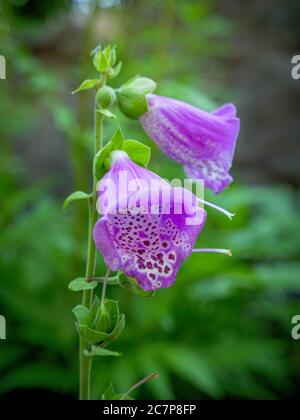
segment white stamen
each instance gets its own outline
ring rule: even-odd
[[[199,252],[216,253],[220,253],[225,254],[229,256],[232,256],[232,254],[231,250],[227,249],[223,249],[205,248],[201,248],[197,249],[193,249],[193,252]]]
[[[197,201],[210,207],[213,208],[218,211],[222,213],[228,217],[231,221],[232,218],[235,214],[228,211],[214,204],[202,199],[198,198],[197,197]]]

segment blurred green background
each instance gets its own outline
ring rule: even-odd
[[[0,81],[0,183],[1,201],[0,224],[0,313],[7,319],[7,340],[0,340],[0,398],[77,399],[78,376],[77,357],[77,337],[71,310],[80,300],[80,295],[67,290],[68,281],[85,273],[87,218],[84,204],[76,204],[66,213],[62,211],[62,201],[73,190],[90,188],[92,151],[93,145],[92,96],[89,92],[71,96],[70,92],[85,78],[93,78],[94,74],[89,53],[98,44],[115,43],[124,66],[115,86],[138,73],[158,81],[157,93],[179,98],[208,110],[229,100],[238,104],[241,128],[233,170],[235,183],[219,197],[207,192],[206,197],[237,214],[232,222],[211,210],[198,245],[232,248],[234,256],[230,258],[219,255],[194,255],[183,266],[173,288],[158,291],[153,299],[137,297],[124,290],[112,287],[108,291],[109,296],[118,299],[127,319],[125,332],[110,348],[124,352],[121,358],[97,358],[93,375],[94,398],[99,398],[112,379],[119,392],[124,391],[144,376],[158,370],[161,376],[134,392],[135,399],[295,399],[300,396],[300,342],[291,338],[291,317],[300,312],[299,139],[299,82],[290,79],[291,56],[300,52],[299,1],[254,1],[244,6],[237,0],[220,1],[130,0],[0,0],[0,54],[6,57],[8,79]],[[125,134],[153,146],[150,168],[170,179],[184,176],[180,166],[164,157],[145,135],[139,125],[120,116]],[[116,122],[105,125],[106,140],[116,126]],[[99,257],[98,275],[102,275],[104,268]]]

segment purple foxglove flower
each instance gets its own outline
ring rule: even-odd
[[[234,105],[229,103],[211,113],[202,110],[181,101],[152,94],[147,95],[148,111],[139,118],[144,129],[166,155],[183,165],[186,173],[189,178],[204,180],[205,186],[219,193],[233,181],[229,173],[232,163],[236,141],[239,131],[239,120],[236,116],[236,109]]]
[[[168,183],[152,172],[139,166],[130,160],[126,153],[118,151],[113,153],[113,164],[98,186],[100,191],[98,203],[98,209],[103,216],[96,224],[94,230],[94,240],[97,248],[103,256],[106,263],[110,269],[114,271],[121,270],[127,275],[135,278],[144,290],[151,290],[168,287],[175,281],[176,275],[183,261],[191,255],[197,237],[204,225],[206,216],[205,210],[198,207],[196,197],[190,192],[182,188],[172,188]],[[130,185],[134,180],[137,190]],[[116,197],[110,200],[111,195]]]

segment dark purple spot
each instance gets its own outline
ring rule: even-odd
[[[152,269],[153,267],[152,262],[148,261],[146,264],[146,266],[148,269]]]

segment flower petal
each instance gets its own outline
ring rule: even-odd
[[[212,113],[209,113],[180,101],[151,94],[147,96],[148,102],[148,112],[140,117],[140,121],[144,129],[166,155],[187,167],[189,174],[193,173],[197,179],[204,179],[206,186],[218,192],[225,188],[232,180],[228,172],[231,167],[239,128],[239,120],[236,116],[236,107],[232,104],[226,104]]]
[[[206,212],[196,206],[195,196],[186,190],[178,188],[168,189],[170,199],[169,208],[165,211],[164,195],[162,190],[156,200],[148,201],[149,206],[147,210],[157,205],[157,214],[150,213],[140,206],[129,206],[127,201],[120,202],[116,214],[107,214],[98,221],[94,230],[94,239],[97,247],[102,254],[107,265],[113,270],[122,270],[126,275],[135,277],[144,290],[152,290],[171,286],[175,280],[176,275],[183,261],[191,255],[195,241],[205,222]],[[181,207],[181,212],[177,210]]]

